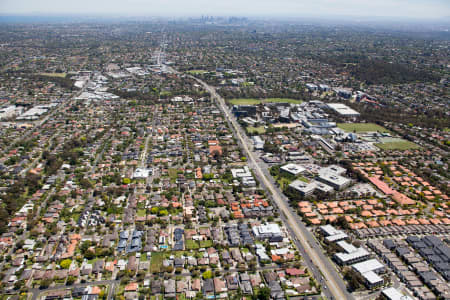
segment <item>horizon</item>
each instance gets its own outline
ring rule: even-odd
[[[443,0],[415,0],[411,1],[403,0],[381,0],[374,3],[367,0],[316,0],[313,4],[306,1],[281,0],[277,2],[266,0],[251,0],[244,3],[234,0],[230,0],[225,3],[217,1],[195,0],[188,1],[174,0],[153,0],[149,2],[144,0],[132,0],[125,2],[117,0],[80,0],[76,2],[66,1],[43,0],[38,2],[30,0],[4,0],[0,5],[1,17],[9,16],[52,17],[62,17],[67,16],[80,17],[135,18],[186,18],[199,17],[205,15],[219,17],[232,16],[254,18],[291,18],[337,19],[354,18],[419,20],[450,20],[450,2]]]
[[[251,22],[269,22],[282,23],[286,22],[294,24],[307,24],[307,23],[319,25],[360,25],[389,27],[392,26],[418,26],[422,25],[433,26],[444,26],[444,30],[450,30],[450,28],[446,29],[450,24],[450,17],[430,18],[400,17],[378,16],[327,15],[300,15],[296,16],[258,15],[251,16],[247,15],[212,15],[208,14],[179,16],[143,15],[92,14],[80,14],[58,13],[50,14],[38,13],[10,14],[0,12],[0,23],[23,23],[38,24],[43,23],[54,24],[77,23],[103,23],[126,22],[160,22],[165,21],[186,22],[198,20],[205,18],[212,18],[212,22],[234,18],[241,18]]]

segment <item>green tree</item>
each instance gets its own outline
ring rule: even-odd
[[[66,269],[68,269],[70,266],[72,262],[72,260],[70,259],[65,259],[61,261],[60,264],[61,268]]]
[[[265,286],[258,291],[257,295],[257,299],[260,300],[266,300],[270,299],[270,289],[266,286]]]
[[[205,279],[211,279],[213,276],[213,274],[211,270],[206,270],[208,271],[203,272],[202,276],[204,280]]]

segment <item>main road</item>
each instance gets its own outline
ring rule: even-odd
[[[288,228],[295,236],[294,241],[303,247],[308,265],[312,265],[322,276],[316,277],[324,287],[324,292],[329,298],[340,299],[353,299],[353,296],[348,292],[342,279],[338,274],[334,266],[330,261],[323,253],[321,247],[299,218],[295,211],[288,205],[288,200],[276,186],[267,171],[263,169],[256,159],[254,154],[250,149],[244,135],[241,131],[240,127],[236,120],[230,113],[223,98],[217,93],[214,87],[195,77],[187,75],[201,84],[211,95],[211,97],[217,101],[221,109],[232,126],[235,134],[239,141],[243,150],[248,158],[249,165],[254,171],[261,183],[271,195],[274,201],[281,213],[282,218],[288,226]],[[177,71],[169,67],[172,72],[177,73]]]

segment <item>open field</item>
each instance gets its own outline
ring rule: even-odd
[[[150,266],[150,271],[153,272],[159,272],[161,271],[162,263],[164,258],[164,254],[161,252],[152,252]]]
[[[288,128],[294,128],[300,126],[299,123],[275,123],[271,125],[274,126],[272,127],[279,128],[285,127]]]
[[[240,98],[242,99],[235,99],[227,100],[230,104],[235,105],[253,105],[263,103],[286,103],[299,104],[303,102],[302,100],[291,99],[287,98],[277,98],[257,99],[244,99]]]
[[[249,125],[246,129],[248,133],[252,133],[261,134],[265,133],[265,129],[264,126],[254,127],[250,126]]]
[[[206,73],[209,71],[203,70],[190,70],[188,71],[185,72],[192,75],[197,75]]]
[[[384,132],[389,133],[390,131],[381,126],[378,125],[373,123],[338,123],[337,126],[342,129],[348,132],[354,132],[358,133],[369,132]]]
[[[374,145],[383,150],[402,150],[417,149],[421,148],[420,146],[412,142],[406,140],[398,139],[397,140],[374,144]]]
[[[176,180],[178,175],[177,170],[178,169],[173,168],[169,168],[168,170],[168,174],[172,183],[175,183]]]
[[[40,73],[38,74],[42,76],[53,77],[59,77],[64,78],[66,77],[66,73]]]

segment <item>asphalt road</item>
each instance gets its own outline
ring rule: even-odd
[[[288,205],[288,200],[273,182],[271,176],[268,174],[267,169],[262,167],[262,162],[258,163],[253,152],[250,149],[246,140],[245,136],[242,132],[239,125],[235,119],[230,113],[223,98],[217,94],[214,88],[196,77],[190,76],[202,85],[218,103],[233,128],[241,146],[248,158],[249,165],[253,170],[263,187],[270,192],[271,196],[281,213],[281,217],[293,235],[297,245],[301,245],[300,249],[304,248],[305,258],[310,266],[315,265],[314,269],[324,275],[317,277],[319,281],[324,287],[324,293],[328,298],[341,299],[353,299],[353,297],[347,290],[342,278],[338,275],[332,262],[324,255],[320,246],[292,208]]]

